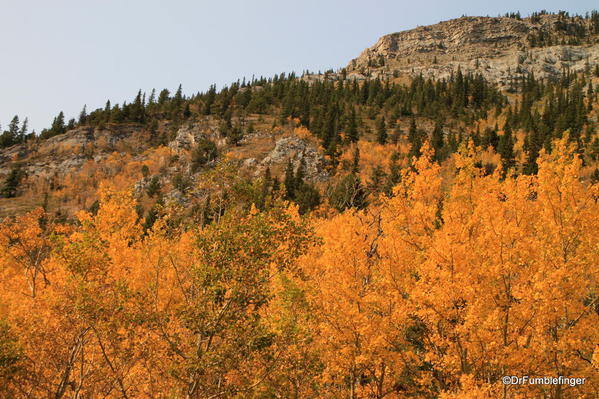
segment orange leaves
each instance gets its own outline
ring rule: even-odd
[[[101,204],[96,215],[80,212],[79,223],[56,225],[40,210],[0,224],[0,319],[11,325],[7,347],[18,348],[24,355],[7,387],[30,390],[32,397],[182,397],[273,397],[366,398],[436,397],[450,399],[557,396],[557,386],[502,386],[502,375],[557,375],[587,377],[586,384],[575,389],[562,387],[561,397],[593,397],[599,378],[597,366],[599,263],[597,241],[599,225],[598,185],[589,186],[580,178],[582,165],[565,139],[555,144],[553,154],[540,154],[538,175],[503,179],[499,172],[486,176],[478,166],[480,151],[471,144],[454,156],[455,176],[443,176],[427,145],[411,170],[405,170],[393,196],[358,212],[350,210],[327,219],[299,217],[297,206],[277,206],[260,212],[253,206],[248,214],[229,209],[217,222],[203,228],[173,226],[170,211],[145,233],[138,224],[133,196],[107,184],[100,189]],[[204,184],[224,194],[235,170],[225,165],[208,174]],[[313,223],[319,240],[314,237],[308,223]]]
[[[382,233],[379,216],[360,212],[346,212],[320,224],[316,232],[324,238],[323,247],[316,248],[301,260],[301,265],[308,278],[306,290],[309,302],[315,313],[316,345],[321,351],[325,367],[324,379],[334,382],[334,387],[348,377],[352,391],[372,389],[380,393],[387,390],[395,377],[403,370],[403,354],[392,350],[392,346],[400,344],[399,330],[392,326],[402,320],[392,319],[398,304],[387,290],[386,272],[379,263],[377,248]],[[366,374],[372,379],[368,386],[359,385],[360,376]]]
[[[597,243],[599,220],[596,187],[590,187],[580,180],[581,163],[565,139],[555,144],[555,154],[540,156],[538,177],[524,176],[502,180],[499,171],[486,177],[477,166],[477,149],[471,144],[455,156],[456,175],[445,193],[438,165],[430,163],[430,150],[425,147],[421,158],[415,162],[415,171],[406,171],[393,194],[379,209],[371,206],[364,214],[347,212],[330,220],[320,222],[317,231],[324,239],[322,247],[316,248],[300,262],[307,275],[306,290],[315,314],[315,325],[320,337],[315,343],[321,352],[328,383],[344,380],[341,390],[355,392],[376,387],[385,364],[385,375],[400,375],[409,364],[427,364],[420,371],[410,370],[413,390],[420,384],[446,398],[491,398],[503,394],[502,375],[564,375],[587,376],[593,381],[586,392],[592,392],[599,376],[590,363],[598,340],[596,302],[599,280]],[[525,386],[509,391],[531,396],[539,393],[539,386]],[[354,383],[355,374],[369,376],[366,383]]]

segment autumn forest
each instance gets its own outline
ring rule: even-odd
[[[517,71],[503,89],[479,74],[456,69],[448,78],[364,74],[364,79],[351,79],[346,71],[254,78],[186,97],[182,90],[138,93],[132,101],[87,111],[68,121],[62,112],[38,135],[17,117],[0,136],[0,164],[8,170],[0,185],[0,398],[118,399],[433,398],[444,399],[599,398],[599,95],[599,65],[580,71],[563,70],[555,80]],[[504,384],[504,376],[556,376],[585,378],[582,384]],[[76,167],[45,174],[34,168],[39,159],[80,160]],[[301,147],[299,157],[274,157],[286,142]],[[93,137],[81,146],[64,144],[79,133]],[[599,13],[592,16],[587,22],[599,30]],[[200,130],[187,144],[185,133]],[[535,36],[535,47],[546,43]]]

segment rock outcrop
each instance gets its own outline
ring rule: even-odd
[[[305,175],[307,179],[314,181],[326,181],[329,176],[325,169],[325,160],[321,153],[308,142],[300,137],[294,136],[282,137],[277,141],[275,147],[260,163],[262,169],[275,164],[286,164],[291,161],[295,169],[299,167],[300,163],[303,158],[305,165]]]
[[[518,19],[503,17],[465,17],[383,36],[371,47],[363,51],[361,55],[350,62],[346,69],[349,79],[363,79],[367,77],[385,77],[421,74],[425,77],[447,78],[459,68],[465,73],[481,73],[486,79],[497,83],[503,88],[509,88],[514,77],[535,73],[536,78],[555,79],[565,70],[579,71],[599,63],[599,36],[589,33],[591,29],[586,20],[582,19],[561,18],[556,15],[545,15],[535,18]],[[588,30],[582,39],[571,33],[581,29]]]

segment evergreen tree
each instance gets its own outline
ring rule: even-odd
[[[508,120],[504,126],[504,134],[500,137],[498,147],[498,152],[501,158],[504,177],[507,173],[507,171],[515,166],[514,141],[512,134],[512,130]]]
[[[359,140],[359,136],[356,117],[356,112],[354,108],[352,107],[349,118],[348,122],[347,133],[349,141],[353,143],[357,142]]]
[[[358,174],[360,169],[359,162],[360,164],[360,155],[359,148],[360,147],[356,146],[354,152],[352,166],[351,173],[356,174]]]
[[[0,136],[0,148],[8,147],[16,144],[17,137],[19,128],[18,126],[19,122],[18,116],[14,116],[12,120],[7,131],[3,132]]]
[[[8,131],[13,140],[13,142],[16,142],[18,137],[19,131],[19,118],[16,114],[11,121],[9,125]]]
[[[373,169],[371,174],[370,179],[367,185],[368,191],[375,194],[384,191],[385,187],[385,183],[387,176],[383,169],[381,165],[376,165]]]
[[[391,196],[393,193],[393,187],[399,183],[401,179],[400,167],[398,162],[399,160],[399,153],[396,151],[391,154],[390,160],[390,165],[388,177],[385,191],[388,196]]]
[[[384,116],[383,116],[378,120],[377,125],[377,142],[380,144],[386,144],[387,142],[388,135]]]
[[[168,102],[170,98],[170,93],[168,89],[163,89],[159,94],[158,100],[158,104],[162,106]]]
[[[19,164],[14,164],[6,178],[1,190],[0,191],[0,195],[5,198],[12,198],[16,197],[20,183],[26,177],[26,173]]]
[[[51,127],[52,135],[56,135],[64,133],[66,130],[64,117],[64,113],[61,111],[56,118],[55,118]]]
[[[295,202],[297,203],[299,208],[298,211],[300,214],[304,214],[313,209],[317,207],[321,203],[320,195],[317,189],[312,185],[305,182],[302,182],[300,186],[296,189],[295,194]]]
[[[410,124],[408,135],[408,140],[410,144],[409,158],[418,157],[420,156],[420,152],[422,145],[420,134],[417,128],[415,118],[412,118]]]
[[[484,135],[481,141],[484,148],[486,148],[490,146],[495,150],[497,150],[497,147],[499,143],[499,137],[497,133],[497,127],[493,128],[487,127],[485,130]]]
[[[538,155],[539,157],[539,152],[542,147],[543,143],[537,131],[533,131],[525,137],[524,150],[526,154],[526,159],[525,163],[523,167],[523,173],[529,175],[536,174],[538,170],[537,161]]]
[[[435,126],[432,133],[431,140],[431,144],[434,151],[434,160],[440,163],[444,158],[443,152],[445,145],[442,125],[441,122],[436,122]]]
[[[87,121],[88,116],[87,113],[86,106],[85,104],[82,110],[79,115],[78,123],[81,125],[86,123]]]
[[[268,195],[273,183],[271,174],[270,167],[267,166],[264,174],[263,183],[262,181],[261,191],[257,206],[259,210],[263,210],[266,208],[266,204]]]
[[[148,105],[151,105],[155,104],[156,98],[156,92],[155,88],[153,88],[149,97],[148,101]]]
[[[28,118],[26,117],[23,122],[19,131],[17,139],[18,142],[21,143],[25,142],[28,132]]]

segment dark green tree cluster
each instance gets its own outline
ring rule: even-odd
[[[507,124],[510,129],[519,128],[525,131],[524,151],[526,152],[526,161],[523,167],[523,172],[527,174],[534,174],[537,170],[536,161],[542,147],[551,151],[551,141],[562,136],[565,131],[569,131],[569,139],[577,145],[579,152],[583,153],[591,138],[588,114],[597,98],[591,82],[583,76],[564,71],[559,81],[546,83],[537,79],[531,74],[521,79],[518,84],[521,95],[520,101],[508,109]]]
[[[25,171],[19,163],[15,163],[12,167],[4,182],[4,183],[0,190],[0,196],[6,198],[12,198],[16,196],[18,192],[19,186],[21,182],[27,175]]]
[[[391,124],[403,115],[419,115],[439,118],[450,115],[473,119],[485,114],[491,107],[501,107],[505,102],[505,98],[479,75],[464,75],[458,70],[450,79],[438,81],[417,77],[410,86],[395,84],[377,79],[362,82],[338,80],[334,81],[327,80],[310,82],[293,74],[277,74],[271,79],[262,78],[235,83],[218,91],[214,85],[207,92],[186,98],[178,91],[172,98],[167,90],[163,90],[156,101],[154,91],[146,103],[145,96],[140,91],[132,103],[105,107],[89,114],[83,109],[79,122],[94,125],[105,123],[129,122],[144,123],[158,119],[168,119],[179,121],[201,115],[212,115],[222,120],[221,132],[234,144],[238,144],[247,129],[243,126],[232,123],[233,115],[241,119],[249,113],[268,114],[279,114],[279,121],[284,123],[290,118],[296,118],[319,137],[328,155],[335,159],[339,152],[339,147],[347,142],[356,142],[364,128],[363,115],[380,115],[380,121],[384,123],[386,114]],[[387,142],[388,132],[379,122],[378,137],[379,142]],[[345,133],[346,141],[341,139],[341,132]]]
[[[286,166],[284,181],[285,193],[285,198],[298,204],[300,214],[304,214],[318,206],[320,204],[321,200],[319,192],[314,185],[305,181],[305,163],[304,158],[302,158],[295,172],[293,164],[290,160]]]
[[[34,136],[36,133],[28,133],[28,120],[26,117],[21,124],[18,116],[16,114],[9,124],[8,129],[0,134],[0,148],[5,148],[17,144],[23,143]]]
[[[334,163],[340,151],[339,147],[349,142],[356,142],[366,129],[363,117],[379,117],[377,136],[378,142],[385,143],[389,138],[389,130],[400,116],[414,115],[438,118],[453,116],[468,119],[476,119],[494,107],[500,107],[507,101],[494,86],[489,84],[479,75],[463,75],[459,70],[448,79],[437,81],[417,76],[409,86],[392,83],[388,80],[375,79],[362,82],[339,79],[309,81],[292,74],[281,74],[269,79],[263,78],[239,81],[218,91],[214,85],[205,92],[188,97],[184,96],[180,85],[173,96],[166,88],[157,95],[154,89],[149,96],[139,91],[132,101],[117,105],[107,101],[105,107],[89,112],[84,105],[77,121],[72,119],[66,124],[64,112],[55,117],[51,127],[42,131],[41,138],[48,138],[82,125],[102,128],[111,123],[133,123],[145,125],[154,136],[158,136],[159,121],[171,121],[176,124],[192,118],[210,115],[222,121],[221,131],[231,144],[238,144],[248,129],[242,122],[232,123],[234,117],[236,121],[243,121],[246,115],[251,113],[279,115],[280,122],[285,123],[290,118],[297,118],[317,136]],[[163,145],[165,140],[156,137],[149,142]]]

